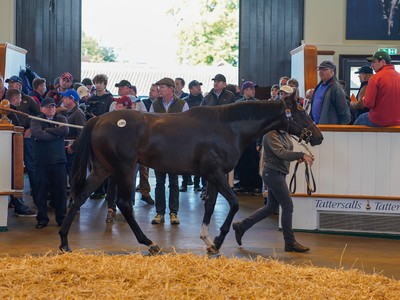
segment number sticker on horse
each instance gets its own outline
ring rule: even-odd
[[[120,127],[121,127],[121,128],[126,126],[126,120],[122,119],[120,119],[119,121],[118,119],[117,126]]]

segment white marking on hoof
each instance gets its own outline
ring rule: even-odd
[[[205,243],[207,247],[207,248],[214,247],[214,244],[212,240],[210,239],[209,234],[209,229],[208,231],[209,226],[205,224],[203,224],[201,228],[200,237]]]

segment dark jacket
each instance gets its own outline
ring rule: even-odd
[[[17,109],[17,110],[28,114],[34,116],[38,116],[40,113],[40,108],[39,106],[33,98],[25,94],[21,95],[22,100],[20,105]],[[27,117],[23,116],[19,116],[20,127],[21,126],[23,126],[27,130],[30,126],[30,119]]]
[[[234,103],[236,99],[234,94],[224,88],[219,96],[219,98],[215,93],[213,88],[204,98],[201,104],[203,106],[213,106],[229,104]]]
[[[86,103],[89,108],[88,111],[96,116],[99,116],[105,113],[109,112],[110,106],[111,104],[114,100],[112,94],[108,92],[107,92],[101,96],[94,95],[88,99]]]
[[[177,113],[182,112],[182,110],[184,106],[186,103],[185,101],[179,98],[177,98],[174,94],[173,104],[172,102],[168,108],[168,111],[166,111],[162,102],[162,99],[160,98],[153,102],[153,108],[154,112],[159,113]]]
[[[346,95],[341,85],[337,81],[333,76],[329,82],[328,86],[323,96],[323,100],[320,117],[319,124],[349,124],[351,120],[350,105],[346,99]],[[312,98],[311,107],[311,118],[312,116],[312,108],[314,101],[314,97],[318,88],[322,85],[322,80],[316,87]]]
[[[38,91],[32,90],[28,95],[32,97],[36,102],[39,106],[40,104],[44,98],[42,98],[44,97],[37,92]]]
[[[32,136],[34,139],[34,165],[45,164],[53,164],[66,163],[65,145],[64,138],[68,134],[69,130],[67,126],[61,126],[34,119],[31,119],[31,127]],[[56,114],[53,119],[53,120],[58,122],[67,123],[66,117]],[[38,117],[45,119],[47,118],[42,114]]]
[[[147,99],[143,99],[142,102],[143,102],[145,106],[147,111],[149,112],[150,110],[150,108],[153,102],[150,98],[145,98]]]
[[[13,125],[18,126],[20,126],[18,115],[14,112],[10,112],[8,115],[8,117]],[[14,110],[17,110],[17,107],[13,106],[15,105],[10,104],[10,108]]]
[[[189,94],[189,96],[181,99],[185,101],[188,103],[189,108],[195,107],[200,105],[203,99],[204,98],[202,94],[200,94],[197,96],[195,96],[191,94]]]
[[[75,107],[71,109],[66,112],[66,116],[68,123],[68,124],[79,125],[83,126],[85,124],[86,120],[85,114],[83,112],[77,105]],[[70,140],[74,140],[73,141],[78,139],[82,129],[73,127],[69,127],[69,132],[66,138],[66,139]],[[76,152],[76,143],[73,142],[71,145],[72,150]]]

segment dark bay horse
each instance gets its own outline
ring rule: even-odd
[[[71,252],[67,237],[70,227],[77,212],[91,194],[106,179],[111,176],[117,181],[120,198],[117,204],[139,243],[147,246],[150,254],[157,254],[161,249],[145,235],[134,218],[131,197],[134,174],[137,162],[161,172],[177,174],[191,174],[204,176],[208,183],[204,214],[200,237],[206,244],[208,253],[217,254],[230,228],[231,223],[239,207],[238,201],[227,180],[226,174],[233,170],[246,147],[256,138],[273,129],[281,129],[302,138],[305,132],[311,145],[319,145],[323,138],[321,132],[302,108],[298,107],[293,94],[284,101],[250,101],[215,107],[196,107],[182,113],[170,114],[143,113],[129,110],[115,111],[89,120],[85,125],[81,134],[78,149],[75,156],[71,186],[73,202],[59,231],[61,239],[60,251]],[[212,241],[209,236],[208,229],[215,206],[218,192],[229,202],[230,209],[217,237]],[[91,167],[90,175],[86,177],[89,163]]]

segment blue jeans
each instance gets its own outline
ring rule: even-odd
[[[354,125],[364,125],[372,127],[379,127],[381,126],[377,125],[370,121],[369,117],[369,113],[367,112],[362,114],[355,120]]]

